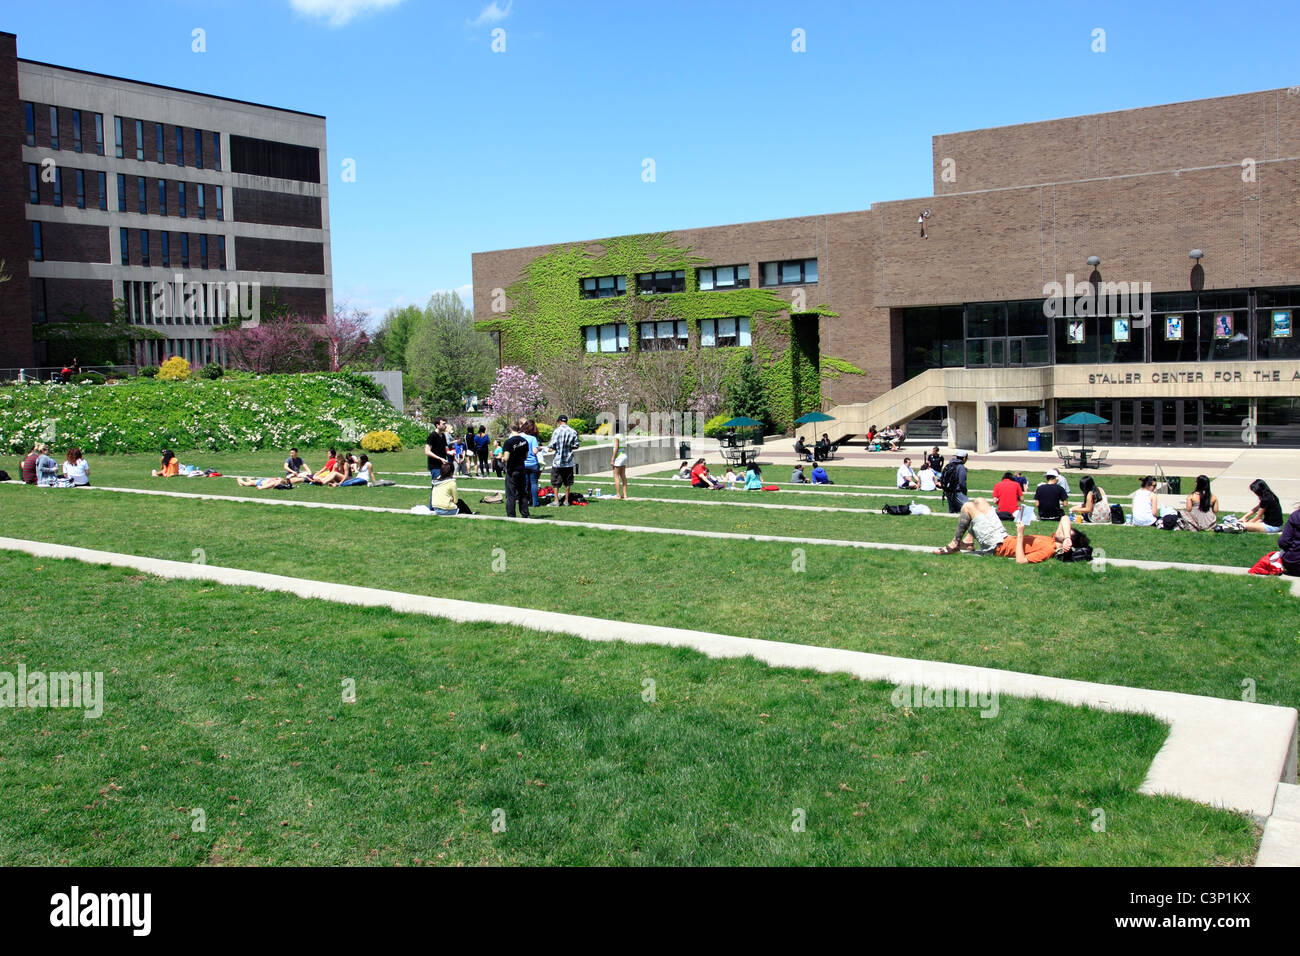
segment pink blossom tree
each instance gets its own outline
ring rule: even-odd
[[[336,372],[362,353],[369,343],[366,327],[369,314],[339,303],[332,314],[312,326],[317,336],[326,344],[327,371]]]
[[[541,375],[530,374],[520,366],[504,366],[499,369],[490,393],[490,398],[494,412],[508,423],[519,417],[534,416],[545,404],[546,400]]]

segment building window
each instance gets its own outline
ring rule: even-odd
[[[35,321],[42,324],[48,321],[47,308],[45,278],[35,278],[33,281],[34,288],[33,293],[33,302],[35,313]]]
[[[147,185],[145,176],[137,177],[138,209],[141,214],[147,214]]]
[[[62,206],[63,202],[62,189],[62,167],[56,167],[53,188],[53,198],[55,206]]]
[[[178,126],[175,128],[176,138],[176,159],[179,166],[185,166],[184,153],[184,132],[182,127]]]
[[[77,208],[86,209],[85,174],[83,170],[75,170]]]
[[[72,114],[74,143],[73,147],[75,152],[80,153],[83,151],[82,140],[82,115],[80,110],[73,110]]]
[[[125,178],[124,174],[117,174],[117,191],[118,203],[117,207],[119,212],[126,212],[125,183]]]
[[[750,287],[750,272],[748,264],[737,266],[713,267],[698,270],[697,274],[700,291],[720,290]]]
[[[760,263],[760,277],[762,286],[792,285],[818,281],[817,259],[801,259]]]
[[[167,216],[167,195],[166,180],[160,179],[157,181],[158,195],[158,203],[160,216]]]
[[[205,270],[209,268],[208,257],[208,236],[205,234],[200,235],[200,267]]]
[[[163,267],[170,267],[170,248],[169,233],[165,231],[160,233],[161,256],[161,263]]]
[[[224,236],[219,236],[217,240],[219,261],[218,265],[219,269],[223,271],[227,269],[225,250],[226,249]]]
[[[214,193],[216,218],[219,222],[224,220],[223,203],[223,190],[222,186],[218,185],[214,187]]]
[[[142,120],[135,120],[135,132],[136,160],[143,161],[145,157],[144,138],[144,125]]]
[[[610,297],[624,295],[626,291],[626,276],[604,276],[585,278],[581,280],[580,289],[580,296],[585,299]]]
[[[202,220],[206,218],[205,198],[205,191],[204,184],[196,184],[196,193],[198,218]]]
[[[589,326],[582,328],[587,352],[625,352],[629,351],[628,328],[625,323],[612,323],[599,326]]]
[[[189,268],[189,242],[187,233],[181,233],[181,259],[183,268]]]
[[[141,229],[140,232],[141,258],[141,264],[144,266],[150,266],[149,245],[149,234],[148,230]]]
[[[670,321],[647,322],[640,323],[639,332],[639,349],[643,351],[661,351],[684,350],[689,346],[689,336],[687,322],[680,320],[668,320]]]
[[[60,149],[58,110],[56,106],[49,106],[50,132],[50,148],[54,150]]]
[[[94,115],[94,120],[96,147],[96,155],[104,155],[104,133],[103,116],[99,112]]]
[[[35,138],[34,103],[24,102],[25,128],[25,144],[33,147],[36,145]]]
[[[746,347],[751,345],[750,322],[749,318],[721,318],[700,320],[700,344],[701,348],[716,347]]]
[[[178,182],[178,210],[181,218],[187,218],[187,209],[185,183],[184,181]]]
[[[33,248],[33,260],[38,262],[44,261],[42,229],[41,223],[34,221],[32,224]]]
[[[116,158],[124,158],[123,147],[122,121],[121,117],[115,116],[114,119],[115,143],[115,154]]]
[[[222,169],[221,158],[220,133],[215,131],[212,134],[212,169],[219,171]]]
[[[119,231],[121,260],[122,265],[129,265],[129,230],[122,226]]]
[[[107,210],[107,194],[106,173],[102,171],[97,173],[97,183],[99,206],[101,210]]]
[[[201,130],[195,129],[194,132],[195,158],[195,164],[198,169],[203,169],[203,134]]]
[[[637,285],[638,293],[643,295],[685,292],[685,270],[678,270],[638,274],[637,279]]]
[[[39,178],[38,167],[34,164],[27,164],[29,185],[29,204],[39,204],[40,200],[39,187]]]
[[[164,124],[160,123],[155,123],[156,154],[156,161],[160,164],[165,164],[164,131]]]

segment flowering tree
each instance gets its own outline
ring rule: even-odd
[[[530,374],[518,366],[503,366],[498,372],[490,393],[490,399],[495,413],[508,422],[518,417],[534,415],[546,404],[541,375]]]
[[[333,372],[337,371],[362,353],[370,343],[366,329],[369,314],[340,303],[335,307],[334,312],[313,327],[318,337],[326,344],[327,370]]]
[[[219,340],[226,349],[233,367],[260,374],[307,371],[312,368],[319,339],[310,322],[298,315],[264,317],[256,326],[239,325],[219,330]]]

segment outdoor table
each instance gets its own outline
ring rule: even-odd
[[[1085,470],[1088,466],[1087,461],[1088,455],[1094,453],[1096,449],[1082,447],[1078,449],[1078,453],[1079,462],[1078,467]]]

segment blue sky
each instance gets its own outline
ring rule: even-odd
[[[1195,0],[1177,3],[954,3],[606,2],[372,0],[131,0],[123,3],[46,1],[8,7],[0,28],[17,33],[22,57],[326,115],[335,297],[379,315],[390,306],[423,301],[436,289],[469,290],[472,251],[621,234],[860,209],[876,202],[931,194],[930,138],[933,134],[1296,85],[1297,4],[1265,1],[1243,8]],[[191,30],[205,29],[207,53],[191,51]],[[346,158],[356,162],[356,182],[341,181]],[[504,52],[492,52],[493,29],[504,30]],[[792,50],[794,30],[804,31],[806,52]],[[643,181],[643,160],[654,160],[654,182]],[[1104,30],[1105,51],[1093,52],[1095,29]]]

